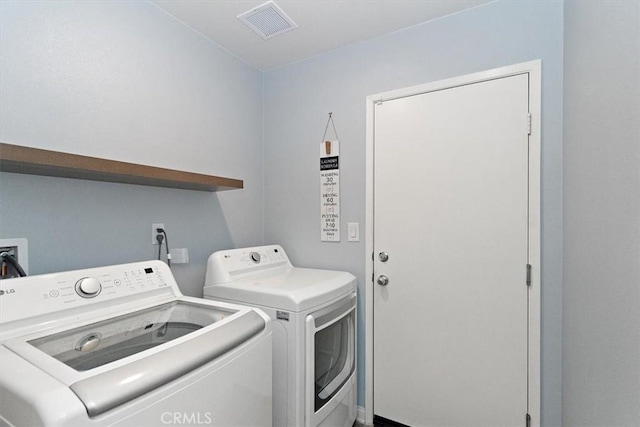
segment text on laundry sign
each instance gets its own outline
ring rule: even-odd
[[[334,170],[339,169],[339,158],[338,156],[335,156],[331,157],[325,157],[320,159],[320,170]]]

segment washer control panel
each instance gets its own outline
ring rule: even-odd
[[[179,289],[168,267],[160,261],[145,262],[49,274],[4,280],[0,281],[0,323],[4,323],[30,317],[98,303],[118,298],[142,296],[146,293],[165,288],[172,294],[180,295]]]

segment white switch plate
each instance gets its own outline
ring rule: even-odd
[[[356,242],[360,241],[359,234],[359,223],[349,223],[347,224],[348,230],[348,241]]]

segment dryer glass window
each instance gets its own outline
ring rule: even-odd
[[[152,308],[125,315],[34,340],[28,343],[78,371],[86,371],[163,344],[214,323],[234,312],[180,301],[176,301]]]
[[[315,352],[314,356],[315,398],[315,412],[321,408],[339,391],[341,387],[349,378],[355,367],[355,311],[351,311],[339,320],[323,328],[316,330],[314,346]]]

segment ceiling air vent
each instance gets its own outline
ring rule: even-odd
[[[279,8],[272,0],[257,7],[238,16],[238,18],[264,39],[266,40],[293,30],[298,27],[296,23]]]

